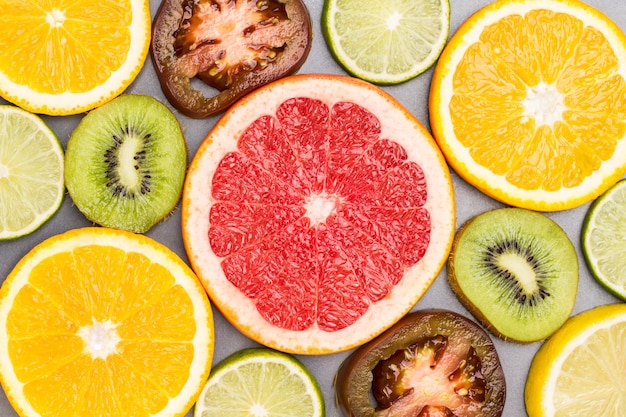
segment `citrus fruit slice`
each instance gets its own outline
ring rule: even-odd
[[[322,28],[327,45],[335,58],[350,74],[373,83],[390,85],[408,81],[430,68],[438,58],[448,38],[450,23],[450,6],[448,0],[393,0],[364,2],[359,0],[326,0],[322,11]]]
[[[605,288],[614,295],[626,301],[626,259],[624,255],[626,251],[626,180],[620,180],[593,203],[589,208],[584,220],[581,236],[583,253],[586,262],[594,278]]]
[[[33,232],[58,211],[64,196],[64,155],[62,147],[56,135],[41,118],[12,105],[0,105],[0,240],[16,238]]]
[[[626,407],[626,375],[623,371],[626,367],[626,345],[623,340],[626,329],[626,304],[610,304],[593,308],[570,318],[565,324],[540,347],[531,364],[525,388],[525,401],[529,417],[554,417],[558,416],[579,417],[594,415],[601,415],[605,417],[622,417]]]
[[[221,118],[200,146],[190,165],[183,192],[182,228],[185,247],[192,265],[216,306],[240,331],[261,344],[292,353],[328,353],[348,349],[369,340],[393,324],[414,306],[440,271],[448,254],[455,229],[455,210],[450,175],[441,153],[424,127],[396,101],[378,87],[349,76],[320,75],[293,75],[264,87],[241,100]]]
[[[469,18],[452,37],[441,55],[434,72],[430,97],[430,116],[433,133],[452,168],[464,179],[486,194],[509,205],[543,211],[562,210],[578,206],[599,196],[626,172],[626,99],[626,36],[607,16],[582,2],[569,0],[539,0],[535,1],[501,0],[488,5]]]
[[[323,417],[325,413],[325,403],[317,380],[300,361],[288,354],[265,348],[250,348],[234,353],[215,366],[199,397],[195,407],[195,417],[214,416],[227,417],[250,416],[277,417],[289,416],[308,417]]]
[[[213,318],[208,298],[193,272],[175,253],[148,237],[108,228],[83,228],[50,237],[27,253],[9,275],[0,290],[0,380],[10,402],[20,415],[29,417],[70,415],[113,416],[182,416],[192,407],[209,374],[213,349]]]
[[[4,28],[0,33],[0,96],[13,103],[31,112],[55,115],[75,114],[92,109],[108,101],[125,90],[141,70],[149,49],[151,20],[148,0],[105,0],[94,2],[90,0],[78,0],[69,2],[64,0],[32,1],[0,0],[0,26]]]

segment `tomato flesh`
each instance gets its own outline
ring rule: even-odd
[[[207,117],[224,110],[240,97],[260,86],[296,71],[304,62],[310,49],[312,34],[309,14],[302,0],[292,0],[288,2],[277,0],[163,0],[153,24],[151,55],[163,90],[169,101],[184,114],[195,118]],[[196,77],[217,90],[217,94],[208,97],[189,82]]]
[[[422,417],[437,416],[475,417],[480,416],[501,416],[504,404],[505,392],[504,375],[491,339],[480,327],[470,320],[453,312],[443,311],[427,311],[409,314],[385,333],[354,352],[342,365],[338,372],[336,388],[338,402],[346,415],[355,417],[368,416]]]

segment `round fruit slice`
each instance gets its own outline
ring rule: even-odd
[[[393,0],[364,2],[359,0],[325,0],[322,17],[322,27],[326,42],[336,60],[351,74],[362,79],[379,84],[399,84],[415,77],[431,67],[439,56],[448,38],[450,23],[450,6],[448,0]]]
[[[626,121],[624,114],[626,91],[626,36],[609,18],[582,2],[569,0],[538,0],[534,1],[502,0],[487,6],[469,18],[453,36],[439,59],[433,78],[430,99],[430,116],[433,133],[450,165],[460,176],[486,194],[509,205],[541,211],[565,210],[592,201],[626,173]]]
[[[264,348],[250,348],[237,352],[220,362],[213,370],[200,395],[195,407],[195,417],[213,416],[228,417],[252,416],[275,417],[291,416],[306,417],[323,417],[325,413],[324,399],[317,381],[304,365],[291,355]]]
[[[148,230],[172,211],[180,199],[187,165],[187,152],[185,140],[178,120],[166,106],[150,96],[124,94],[88,113],[80,122],[68,140],[66,155],[65,182],[71,198],[81,212],[90,220],[100,225],[142,233]]]
[[[64,156],[62,147],[56,135],[39,117],[14,106],[2,105],[0,111],[0,240],[16,238],[33,232],[58,211],[64,196]]]
[[[335,75],[295,75],[271,84],[242,99],[223,116],[198,149],[189,169],[183,194],[182,228],[185,246],[192,265],[216,305],[240,331],[262,344],[291,353],[326,353],[349,349],[374,337],[407,313],[425,292],[444,265],[454,233],[455,215],[451,179],[442,155],[424,127],[393,98],[375,86],[355,78]]]
[[[338,403],[346,415],[354,417],[379,416],[417,416],[500,417],[503,411],[506,391],[505,377],[496,349],[489,335],[474,322],[454,312],[443,310],[426,310],[410,313],[381,335],[352,353],[340,366],[335,383]]]
[[[485,212],[467,221],[457,233],[448,262],[448,277],[451,288],[465,307],[488,329],[503,339],[526,343],[544,339],[550,335],[567,320],[574,306],[578,285],[578,259],[573,245],[561,227],[543,214],[519,208],[504,208]]]
[[[70,231],[50,238],[36,246],[17,265],[0,288],[0,380],[10,402],[22,416],[108,415],[133,417],[142,415],[161,416],[184,416],[195,401],[210,371],[214,340],[212,311],[206,294],[193,273],[177,255],[162,245],[144,236],[107,228],[86,228]]]
[[[529,417],[554,417],[558,416],[579,417],[598,415],[605,417],[622,417],[626,408],[626,394],[623,388],[626,384],[626,344],[623,337],[626,332],[626,304],[611,304],[593,308],[570,318],[554,335],[543,344],[536,354],[530,366],[525,389],[525,402]]]
[[[581,237],[583,253],[587,264],[594,278],[605,288],[614,295],[626,301],[626,248],[626,180],[620,180],[591,205],[584,220]]]
[[[151,20],[148,0],[73,0],[69,2],[61,0],[29,1],[0,0],[0,25],[3,29],[0,33],[0,96],[31,112],[55,115],[77,114],[97,107],[123,92],[133,81],[143,66],[149,47]]]

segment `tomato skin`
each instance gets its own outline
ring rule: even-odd
[[[193,1],[185,0],[163,0],[153,21],[150,54],[163,92],[170,103],[184,115],[194,118],[205,118],[224,111],[240,98],[257,88],[283,77],[294,73],[302,66],[309,54],[312,42],[312,26],[309,12],[302,0],[269,0],[284,7],[290,23],[289,30],[280,32],[285,44],[273,49],[269,58],[263,59],[263,65],[253,65],[253,68],[240,69],[226,81],[222,78],[216,78],[208,69],[193,74],[186,62],[182,59],[189,50],[180,46],[181,32],[188,28]],[[226,9],[232,5],[248,4],[241,2],[206,0],[199,1],[213,7]],[[216,89],[215,95],[202,88],[198,89],[191,82],[196,77],[208,85],[207,90]],[[232,48],[218,39],[216,42],[208,41],[203,44],[194,46],[199,48],[211,44],[220,45],[223,50],[227,51]],[[224,32],[225,37],[244,39],[251,30],[247,29],[237,36]],[[192,22],[197,25],[209,25],[213,22],[198,22],[201,17]],[[247,63],[238,62],[240,68],[246,67]],[[271,26],[260,21],[259,26]],[[198,58],[205,63],[209,58]],[[192,34],[187,37],[193,39],[196,34]],[[236,45],[240,50],[242,45]]]
[[[446,416],[467,417],[498,417],[502,415],[506,394],[505,377],[494,345],[489,335],[473,321],[455,312],[434,309],[411,312],[378,337],[354,351],[341,365],[336,375],[335,384],[337,403],[347,417],[372,417],[377,416],[412,417]],[[421,390],[395,385],[388,386],[386,391],[374,386],[381,383],[380,375],[381,364],[391,368],[398,364],[396,357],[406,348],[421,350],[431,350],[432,355],[417,360],[416,369],[420,365],[428,370],[441,367],[445,376],[439,385],[446,385],[432,390],[438,392],[455,392],[447,385],[455,385],[458,393],[463,389],[463,394],[448,402],[426,396],[416,399],[410,394]],[[390,398],[385,398],[382,406],[371,399],[372,392],[394,391]],[[466,384],[477,381],[476,377],[484,378],[484,392],[477,394]],[[460,358],[458,354],[445,354],[446,349],[452,352],[464,352]],[[415,371],[415,380],[420,381],[419,371]],[[450,344],[446,347],[441,347],[442,340]],[[460,372],[468,372],[465,377],[459,378]],[[405,372],[410,375],[415,370],[410,368]],[[424,385],[432,385],[432,379]],[[432,386],[425,386],[429,391]]]

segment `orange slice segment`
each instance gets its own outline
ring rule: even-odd
[[[104,0],[96,2],[88,0],[70,1],[66,0],[32,1],[0,0],[0,25],[4,28],[0,34],[0,96],[32,112],[56,115],[74,114],[89,110],[111,99],[124,91],[141,70],[148,52],[150,37],[150,19],[149,2],[145,0]]]
[[[208,298],[193,272],[173,252],[147,237],[107,228],[84,228],[50,238],[37,246],[21,260],[5,281],[0,292],[0,380],[13,407],[27,416],[67,415],[122,416],[182,416],[190,409],[208,376],[213,352],[213,320]]]
[[[466,180],[488,195],[509,205],[544,211],[561,210],[578,206],[598,196],[626,172],[626,44],[626,37],[621,30],[599,11],[578,1],[566,0],[517,1],[505,0],[493,3],[471,16],[452,37],[435,69],[430,98],[430,117],[434,135],[452,168]]]

